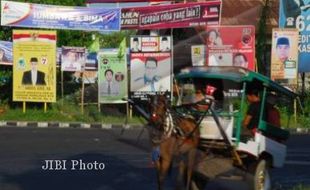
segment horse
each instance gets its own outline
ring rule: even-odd
[[[177,181],[177,189],[186,187],[186,190],[190,189],[191,180],[195,161],[196,149],[199,143],[200,136],[197,121],[192,117],[185,117],[178,113],[170,104],[169,98],[164,95],[154,95],[149,97],[150,115],[148,124],[150,137],[153,149],[152,157],[157,173],[158,190],[162,190],[164,185],[164,180],[169,170],[172,168],[173,160],[177,158],[179,159],[179,163]]]

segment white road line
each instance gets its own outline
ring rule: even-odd
[[[298,161],[289,160],[285,161],[285,164],[288,165],[301,165],[310,166],[310,161]]]

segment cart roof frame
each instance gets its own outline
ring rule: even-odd
[[[295,99],[298,95],[289,89],[273,81],[269,78],[263,75],[249,70],[245,68],[232,66],[200,66],[196,67],[191,67],[183,69],[176,77],[177,81],[181,81],[193,78],[218,79],[232,81],[238,83],[242,83],[247,82],[245,83],[257,82],[271,90],[277,92],[290,98]]]

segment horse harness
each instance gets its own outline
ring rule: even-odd
[[[178,123],[179,123],[181,119],[194,119],[192,116],[188,115],[184,115],[179,113],[174,110],[167,108],[165,112],[166,113],[161,116],[162,123],[154,123],[150,125],[149,125],[152,129],[153,130],[159,130],[161,126],[163,130],[163,133],[160,140],[152,139],[153,144],[159,144],[163,142],[172,136],[177,136],[184,140],[184,142],[192,137],[194,133],[198,128],[200,124],[200,122],[195,124],[197,125],[195,127],[192,131],[188,132],[187,132],[182,129]]]

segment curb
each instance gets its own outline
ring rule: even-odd
[[[32,128],[30,127],[39,128],[70,128],[89,129],[107,129],[105,130],[112,129],[136,129],[144,127],[142,126],[144,125],[140,125],[120,124],[112,124],[92,123],[83,123],[75,122],[71,123],[59,122],[34,122],[16,121],[0,121],[0,127],[13,127],[28,128],[26,127]]]
[[[25,127],[50,128],[69,128],[90,129],[107,129],[105,130],[112,129],[136,129],[143,128],[143,125],[139,125],[135,124],[136,125],[124,124],[112,124],[92,123],[84,123],[74,122],[70,123],[60,122],[35,122],[15,121],[0,121],[0,127],[21,127],[27,128]],[[289,132],[293,134],[310,134],[310,129],[308,128],[295,128],[293,129],[289,129]]]

